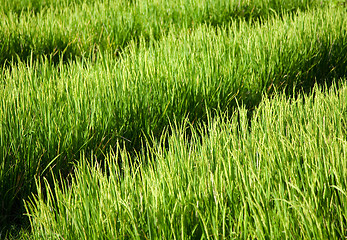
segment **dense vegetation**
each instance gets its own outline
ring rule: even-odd
[[[93,57],[98,50],[106,51],[113,55],[118,55],[128,45],[131,40],[137,40],[141,38],[158,40],[173,27],[184,29],[194,28],[203,24],[215,26],[227,25],[236,19],[244,19],[251,22],[255,20],[261,21],[273,16],[281,16],[282,14],[294,12],[300,9],[304,10],[329,5],[330,0],[218,0],[181,0],[177,1],[155,0],[127,1],[103,0],[15,0],[11,1],[0,0],[0,10],[2,18],[0,22],[0,37],[1,41],[0,56],[0,65],[10,60],[26,59],[32,56],[36,58],[43,55],[48,55],[53,61],[58,61],[63,52],[65,60],[82,56]]]
[[[214,0],[194,1],[95,1],[79,0],[42,1],[0,0],[0,47],[1,78],[0,127],[0,237],[23,237],[43,239],[156,238],[250,238],[271,239],[324,238],[340,239],[347,236],[346,140],[347,11],[343,1],[294,0],[288,1],[259,0],[249,1]]]
[[[82,155],[76,166],[77,170],[72,180],[65,182],[60,189],[57,177],[53,186],[44,181],[38,183],[38,190],[44,184],[49,191],[46,199],[41,191],[28,207],[31,217],[34,237],[40,239],[114,239],[201,239],[340,239],[347,234],[347,190],[347,128],[347,86],[345,82],[338,91],[335,85],[329,92],[315,88],[312,95],[300,96],[293,100],[281,95],[261,103],[254,112],[249,124],[246,109],[240,108],[229,118],[225,116],[218,117],[203,125],[193,126],[186,122],[174,130],[170,137],[165,132],[157,142],[144,154],[139,154],[136,159],[139,164],[134,164],[128,153],[118,145],[106,155],[106,167],[101,167],[97,159],[88,164],[93,157]],[[120,169],[117,161],[120,157],[122,164]],[[189,136],[185,133],[188,127],[191,131]]]

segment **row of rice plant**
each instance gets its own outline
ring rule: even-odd
[[[172,135],[165,134],[144,154],[139,153],[135,159],[119,145],[107,154],[105,167],[101,167],[93,156],[83,156],[77,161],[75,175],[68,181],[57,178],[53,184],[44,181],[37,181],[38,194],[27,205],[32,231],[31,239],[344,239],[347,235],[347,86],[344,79],[339,89],[335,85],[329,90],[316,86],[311,94],[288,99],[287,95],[277,94],[271,99],[264,99],[254,112],[251,121],[247,118],[247,110],[241,106],[231,117],[222,116],[212,119],[208,123],[195,126],[183,121],[174,128]],[[122,164],[120,168],[118,161],[120,157]],[[94,164],[88,164],[92,157]],[[190,135],[186,135],[188,127]],[[43,192],[43,185],[47,191]]]
[[[0,204],[2,220],[7,221],[12,217],[16,218],[23,210],[22,201],[30,195],[34,188],[33,182],[34,176],[45,176],[51,167],[57,172],[67,173],[71,167],[71,162],[78,158],[82,150],[88,153],[92,152],[101,157],[109,146],[114,147],[118,141],[122,141],[127,147],[139,149],[142,145],[140,137],[152,134],[159,136],[171,119],[181,120],[187,117],[193,123],[202,120],[207,120],[206,109],[214,109],[231,112],[237,101],[243,102],[250,108],[259,103],[264,92],[270,93],[279,86],[310,86],[316,81],[346,75],[347,46],[346,13],[344,9],[336,8],[300,13],[296,16],[284,15],[282,19],[277,18],[262,24],[251,24],[241,21],[219,29],[203,25],[193,31],[174,29],[161,41],[148,43],[144,41],[133,42],[121,57],[114,59],[106,54],[95,62],[84,60],[65,64],[51,65],[49,60],[22,62],[12,64],[11,68],[3,68],[0,92],[2,98],[0,104],[0,155],[1,159],[0,174]]]
[[[270,16],[280,15],[300,9],[305,9],[331,5],[331,1],[311,0],[258,0],[254,1],[244,0],[207,0],[201,1],[194,0],[166,1],[162,0],[130,1],[89,1],[85,0],[75,1],[68,0],[52,1],[39,0],[35,1],[22,0],[10,1],[2,0],[0,4],[0,64],[2,65],[9,61],[16,61],[18,57],[23,60],[28,59],[32,54],[36,59],[43,55],[49,56],[56,62],[62,53],[66,59],[83,56],[92,57],[97,50],[108,51],[117,56],[131,39],[137,39],[141,36],[147,39],[158,39],[169,31],[172,26],[180,28],[194,28],[202,23],[208,23],[212,25],[222,25],[227,24],[236,18],[253,19],[266,19]]]
[[[34,15],[42,11],[45,11],[50,8],[58,8],[58,9],[70,7],[74,5],[81,5],[85,3],[91,3],[96,1],[94,0],[14,0],[10,1],[4,0],[0,0],[0,11],[7,13],[11,12],[14,13],[18,15],[22,14],[24,12],[29,12],[33,15]]]

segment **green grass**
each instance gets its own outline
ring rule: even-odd
[[[160,136],[169,123],[169,118],[180,122],[187,118],[193,123],[207,120],[206,109],[232,113],[237,102],[242,103],[250,110],[260,102],[264,93],[270,94],[276,89],[286,88],[289,93],[294,86],[308,89],[316,82],[329,82],[335,77],[346,76],[347,45],[345,8],[332,8],[298,13],[297,15],[285,14],[280,18],[273,18],[262,24],[236,21],[227,26],[218,28],[202,25],[193,30],[172,28],[160,41],[146,41],[144,37],[137,41],[132,41],[118,58],[113,58],[112,53],[99,54],[97,60],[83,59],[66,63],[62,61],[54,64],[47,58],[43,58],[39,61],[20,61],[2,69],[0,113],[0,155],[1,159],[0,172],[1,218],[3,222],[18,218],[24,210],[22,202],[35,190],[34,177],[49,177],[49,169],[53,168],[54,173],[60,172],[65,176],[71,171],[72,163],[78,159],[82,151],[88,155],[92,153],[101,158],[105,155],[109,147],[115,147],[119,141],[126,146],[128,150],[139,149],[143,146],[143,136]]]
[[[270,17],[277,16],[292,12],[331,5],[331,1],[311,0],[258,0],[254,1],[244,0],[220,0],[188,1],[184,0],[176,1],[150,0],[142,1],[94,1],[80,0],[76,1],[66,0],[53,1],[49,0],[38,0],[34,1],[24,0],[11,1],[4,0],[0,2],[0,65],[6,64],[10,61],[17,61],[18,57],[23,60],[27,60],[33,55],[35,60],[45,55],[57,62],[63,53],[65,60],[78,58],[82,56],[95,58],[97,50],[110,52],[114,55],[119,55],[131,40],[138,40],[141,36],[148,41],[152,39],[158,40],[173,27],[184,29],[193,29],[205,23],[215,26],[227,25],[235,19],[246,19],[250,21],[261,19],[265,20]]]
[[[347,121],[347,86],[344,79],[339,89],[334,85],[328,90],[316,86],[311,94],[291,98],[279,93],[271,99],[264,99],[254,112],[250,123],[247,117],[247,110],[241,106],[230,118],[225,116],[209,119],[208,123],[194,126],[185,121],[173,126],[173,132],[170,136],[164,133],[146,153],[140,153],[134,158],[119,145],[107,153],[104,167],[92,156],[81,155],[77,162],[74,176],[68,180],[56,179],[52,185],[45,180],[37,181],[38,194],[26,205],[29,213],[33,239],[219,239],[343,239],[347,234]],[[187,135],[187,128],[191,134]]]
[[[94,237],[115,234],[120,238],[135,237],[192,238],[226,236],[238,238],[341,238],[346,235],[345,178],[345,166],[339,171],[331,172],[344,157],[345,137],[345,115],[340,93],[345,92],[345,84],[340,91],[334,88],[328,93],[318,90],[303,98],[299,93],[310,91],[314,85],[331,85],[334,79],[345,79],[347,66],[347,33],[346,10],[342,1],[295,0],[287,1],[260,0],[250,1],[149,1],[50,1],[0,0],[0,117],[0,238],[26,238],[43,236],[37,228],[44,227],[62,235],[73,234]],[[81,185],[95,181],[101,184],[119,176],[120,180],[114,179],[112,184],[121,188],[116,194],[130,193],[130,187],[140,183],[137,167],[141,174],[149,174],[143,183],[148,194],[157,191],[155,199],[148,195],[147,203],[137,201],[141,193],[135,191],[130,199],[115,202],[126,197],[122,195],[106,200],[124,211],[120,218],[127,219],[128,214],[133,214],[134,220],[122,222],[94,217],[72,223],[70,217],[65,218],[67,228],[59,229],[60,209],[85,208],[84,203],[67,200],[65,193],[83,200]],[[223,195],[222,205],[216,205],[215,191],[203,179],[208,171],[219,185],[230,180],[217,179],[218,175],[229,176],[224,165],[207,165],[196,173],[180,161],[196,161],[202,153],[201,164],[206,164],[207,158],[226,159],[231,165],[238,183],[228,190],[235,191],[235,196]],[[163,174],[169,174],[164,164],[169,162],[183,180],[167,178],[172,190],[161,192],[162,182],[153,191],[148,181],[157,177],[158,167],[163,166]],[[52,199],[62,198],[72,205],[61,206],[40,197],[50,185],[53,193]],[[223,150],[218,134],[225,137],[225,145],[235,138],[241,141],[237,147],[243,151],[238,156],[230,146]],[[55,194],[55,187],[69,175],[76,193],[69,192],[70,188]],[[247,165],[254,157],[263,161],[270,159],[259,174]],[[26,232],[24,200],[33,215],[31,231]],[[107,172],[121,162],[123,167],[120,171],[101,175],[100,168]],[[305,122],[306,116],[321,121],[317,126]],[[260,142],[274,147],[258,151],[255,147]],[[97,229],[84,229],[87,221],[95,221]],[[286,92],[287,97],[296,96],[299,100],[287,100],[275,92]],[[191,191],[192,185],[199,195],[184,196],[184,190]],[[168,205],[161,220],[160,209],[164,202]],[[191,199],[203,202],[196,208],[189,203]],[[226,217],[231,208],[238,220]],[[319,111],[317,100],[329,109]],[[32,206],[27,200],[32,194],[36,195]],[[142,207],[141,216],[136,215],[138,202]],[[330,146],[321,148],[331,142],[337,152],[331,152]],[[175,202],[171,196],[181,196],[182,202]],[[49,205],[56,211],[43,213]],[[277,126],[280,132],[271,132],[272,125]],[[280,201],[270,193],[278,191]],[[95,161],[99,163],[100,170],[94,169]],[[306,108],[317,114],[313,116],[306,112]],[[289,150],[285,150],[283,141],[288,143]],[[271,186],[272,181],[285,185]],[[42,189],[35,185],[35,178],[41,185]],[[226,137],[228,128],[235,129]],[[105,194],[95,190],[94,196]],[[259,219],[268,219],[264,226]],[[97,198],[94,206],[104,200]],[[176,185],[186,188],[173,190]],[[281,163],[284,158],[291,163]],[[51,214],[56,214],[55,224]],[[169,127],[174,121],[178,126]],[[302,106],[303,111],[293,109]],[[280,114],[280,108],[288,109]],[[276,166],[268,165],[276,160]],[[318,207],[326,207],[331,213]],[[103,228],[101,221],[108,222]],[[243,168],[244,174],[236,172]],[[274,95],[274,100],[265,100]],[[298,182],[302,175],[305,181]],[[318,157],[324,161],[318,164]],[[313,226],[316,221],[322,225]],[[183,170],[189,170],[184,176]]]

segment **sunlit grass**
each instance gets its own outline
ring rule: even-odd
[[[252,109],[260,102],[264,93],[271,94],[274,90],[286,87],[289,93],[293,87],[310,87],[316,82],[329,82],[332,78],[346,75],[347,38],[346,33],[346,12],[339,8],[334,8],[300,13],[296,16],[284,14],[282,18],[274,18],[263,24],[250,24],[244,21],[238,21],[224,27],[218,28],[202,25],[191,31],[187,29],[173,29],[160,41],[132,41],[124,52],[116,59],[108,54],[100,54],[98,60],[83,59],[79,61],[59,62],[54,65],[46,57],[39,61],[33,61],[12,63],[10,68],[3,68],[1,73],[0,132],[0,186],[2,219],[17,216],[23,211],[22,200],[27,198],[35,188],[34,177],[49,177],[49,169],[66,175],[72,170],[72,162],[78,160],[83,150],[87,155],[92,152],[100,158],[108,151],[109,147],[115,148],[118,141],[125,145],[128,150],[141,149],[144,136],[160,136],[169,123],[169,119],[180,122],[187,118],[191,124],[207,120],[206,109],[232,113],[238,102]]]
[[[347,87],[344,81],[338,90],[335,85],[329,90],[316,87],[312,94],[299,96],[295,99],[279,94],[270,99],[265,99],[254,112],[250,122],[247,117],[247,110],[242,107],[238,108],[230,118],[222,116],[210,120],[205,124],[193,126],[186,121],[172,127],[173,131],[171,135],[164,133],[148,151],[133,157],[119,145],[108,153],[103,168],[94,157],[81,155],[77,162],[74,176],[69,180],[56,179],[53,185],[44,180],[37,182],[38,195],[27,203],[32,229],[32,239],[211,239],[343,239],[347,233],[347,153],[346,116]],[[47,192],[41,192],[44,185]]]
[[[18,57],[24,61],[32,55],[37,59],[44,55],[48,56],[56,62],[59,60],[59,56],[63,54],[65,60],[78,58],[82,56],[87,57],[95,57],[95,51],[106,51],[116,56],[126,47],[131,40],[137,40],[142,37],[148,41],[152,39],[159,39],[173,27],[181,29],[193,29],[205,23],[215,26],[227,25],[236,19],[244,19],[250,22],[258,20],[265,20],[270,17],[279,16],[299,10],[313,9],[331,5],[331,1],[313,0],[258,0],[254,1],[244,0],[215,0],[193,1],[189,0],[171,1],[158,0],[124,1],[118,1],[60,0],[56,1],[48,0],[16,0],[12,1],[2,0],[0,4],[0,62],[1,66],[9,61],[17,61]]]
[[[31,195],[41,191],[34,183],[39,178],[42,190],[51,185],[54,199],[55,186],[70,173],[77,171],[73,182],[67,183],[65,192],[55,192],[62,203],[45,202],[41,196],[28,207],[35,217],[31,217],[34,237],[47,238],[50,233],[39,230],[42,226],[64,236],[88,237],[149,238],[268,238],[342,238],[346,235],[345,145],[346,141],[345,88],[321,92],[289,100],[274,93],[285,90],[287,97],[298,96],[302,89],[307,92],[317,83],[330,86],[332,79],[345,79],[347,66],[347,21],[344,1],[284,0],[226,1],[222,0],[186,1],[147,0],[143,1],[35,0],[0,1],[0,215],[0,238],[14,236],[28,238],[31,233],[23,223],[24,203]],[[98,192],[94,186],[93,200],[81,191],[88,191],[86,184],[104,184],[111,180],[115,190],[105,197],[106,185]],[[95,205],[110,203],[110,208],[95,217]],[[109,218],[114,212],[115,206],[123,222]],[[124,161],[120,171],[114,169],[118,160]],[[100,170],[113,169],[113,174],[103,175]],[[274,100],[264,100],[264,94],[270,98],[275,94]],[[95,220],[95,227],[84,225]],[[83,208],[90,216],[83,216]],[[76,208],[73,217],[68,214]],[[95,170],[96,161],[101,167]],[[56,209],[67,210],[65,214]],[[66,194],[77,199],[68,199]],[[24,227],[21,232],[17,224]]]

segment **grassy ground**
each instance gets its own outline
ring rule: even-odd
[[[32,195],[60,183],[60,176],[64,179],[71,173],[75,174],[76,188],[98,177],[108,182],[111,173],[102,176],[83,163],[98,161],[100,165],[106,157],[106,168],[116,168],[115,160],[130,164],[138,162],[146,175],[148,170],[156,173],[157,154],[180,163],[181,159],[173,153],[169,156],[164,154],[168,147],[173,136],[185,135],[180,129],[187,128],[192,147],[208,139],[214,130],[209,127],[237,124],[228,117],[222,117],[223,113],[238,119],[237,133],[242,124],[251,129],[250,119],[258,114],[257,106],[263,99],[285,90],[287,96],[298,96],[298,89],[310,92],[315,84],[331,85],[334,79],[345,79],[347,62],[346,9],[336,1],[183,1],[179,2],[139,1],[19,1],[15,5],[7,1],[1,5],[0,42],[1,79],[0,126],[0,224],[7,222],[21,226],[27,217],[22,217],[25,210],[23,203]],[[178,232],[197,237],[232,233],[236,238],[280,236],[272,223],[260,231],[257,225],[248,225],[247,219],[253,219],[252,212],[243,213],[240,223],[250,227],[248,232],[235,227],[228,217],[222,228],[219,223],[214,227],[209,226],[211,219],[206,214],[219,214],[210,198],[211,209],[195,211],[197,221],[188,222],[185,210],[192,207],[182,205],[177,214],[182,216],[181,225],[189,225],[192,229],[186,229],[166,223],[160,228],[151,226],[153,216],[139,223],[110,224],[94,232],[111,236],[113,230],[121,238],[134,234],[138,237],[177,236]],[[53,218],[59,219],[61,212],[79,206],[71,201],[67,209],[61,211],[55,204],[38,197],[28,209],[33,214],[32,227],[37,234],[31,237],[48,237],[38,230],[51,224],[52,231],[67,237],[70,231],[78,239],[87,222],[70,223],[78,217],[66,218],[66,228],[56,231]],[[328,187],[338,189],[336,214],[318,213],[316,220],[331,226],[326,232],[297,230],[293,236],[308,238],[329,236],[335,238],[345,235],[345,182],[331,183]],[[288,231],[282,236],[289,238],[287,233],[299,222],[294,215],[282,215],[294,223],[290,226],[277,225]],[[341,135],[345,130],[345,122],[330,122],[331,128],[339,126]],[[284,97],[276,97],[274,101],[287,107]],[[305,195],[309,201],[317,201],[312,191]],[[212,150],[218,152],[231,161],[229,155],[221,150]],[[45,207],[55,209],[43,217]],[[142,226],[146,229],[136,233],[134,226]],[[345,173],[340,171],[334,175],[342,179]],[[78,176],[84,176],[86,182],[79,183]],[[41,187],[35,186],[35,179],[41,180]],[[240,105],[247,109],[235,114]],[[287,159],[284,151],[276,157]],[[168,126],[175,121],[177,130]],[[247,115],[247,120],[241,120],[241,113]],[[75,189],[75,198],[83,199]],[[57,193],[64,201],[66,193]],[[90,221],[99,221],[92,213]],[[269,121],[276,121],[276,116],[270,116]],[[247,147],[245,154],[254,154]],[[259,134],[256,130],[245,134]],[[230,204],[237,200],[225,199]],[[229,211],[229,204],[222,209]],[[288,114],[300,114],[293,110]],[[310,98],[319,93],[318,89]],[[228,226],[235,230],[226,230]]]

